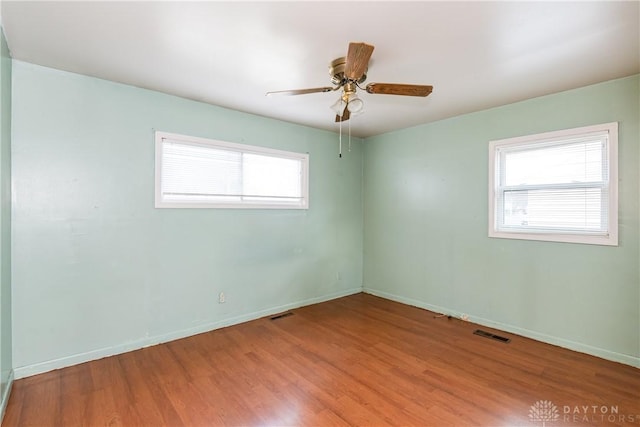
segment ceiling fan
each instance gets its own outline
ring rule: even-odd
[[[359,88],[371,94],[380,94],[425,97],[432,93],[433,87],[428,85],[421,85],[386,83],[370,83],[363,89],[360,85],[366,80],[369,61],[375,46],[364,43],[350,42],[346,57],[338,58],[331,62],[329,69],[332,83],[337,86],[331,87],[325,87],[267,92],[267,95],[299,95],[324,92],[331,92],[342,88],[342,95],[331,108],[336,112],[335,122],[340,122],[348,120],[352,113],[356,114],[362,111],[364,104],[355,92]]]

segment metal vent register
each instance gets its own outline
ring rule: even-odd
[[[288,312],[280,314],[274,316],[269,319],[271,320],[276,320],[285,317],[293,315],[293,313],[291,312]]]
[[[473,333],[480,336],[496,340],[505,343],[509,343],[511,340],[508,338],[504,337],[485,331],[478,329],[473,332]]]

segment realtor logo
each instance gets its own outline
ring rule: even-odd
[[[542,400],[537,402],[530,407],[529,414],[529,419],[534,422],[542,422],[542,427],[545,427],[547,422],[553,422],[557,421],[560,417],[558,409],[551,401]]]

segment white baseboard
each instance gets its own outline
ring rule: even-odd
[[[334,293],[295,302],[262,310],[203,324],[198,326],[151,337],[147,337],[119,345],[64,357],[35,364],[14,368],[15,379],[19,379],[62,368],[127,352],[187,337],[225,327],[257,319],[288,310],[304,306],[323,302],[342,297],[362,292],[362,288],[358,287]]]
[[[14,370],[10,370],[7,382],[7,386],[4,391],[3,395],[1,396],[0,407],[0,424],[4,417],[11,392],[14,379]]]
[[[468,316],[470,322],[500,330],[554,345],[609,360],[640,368],[640,357],[636,357],[619,353],[577,342],[510,325],[475,316]],[[364,287],[363,292],[383,298],[432,311],[438,313],[459,317],[462,313],[451,309],[430,304],[417,300],[400,296],[377,290]]]

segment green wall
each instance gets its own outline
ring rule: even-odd
[[[0,396],[1,402],[0,411],[3,415],[7,400],[12,378],[12,355],[11,292],[11,104],[12,100],[11,91],[11,73],[12,63],[2,28],[0,25]]]
[[[16,378],[212,329],[297,306],[362,291],[362,143],[356,139],[352,151],[339,160],[337,134],[216,107],[143,89],[15,61],[13,65],[13,171],[14,190],[13,253],[14,362]],[[154,129],[163,131],[310,153],[310,210],[154,209]],[[226,293],[226,303],[218,304],[218,292]]]
[[[620,79],[369,138],[364,142],[364,291],[442,312],[469,315],[471,320],[603,357],[640,366],[639,190],[640,142],[639,75]],[[487,164],[488,160],[488,142],[492,140],[614,121],[619,122],[619,220],[620,246],[612,247],[488,238]]]

